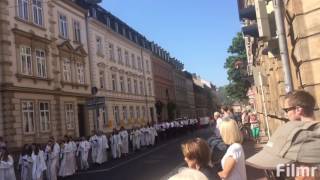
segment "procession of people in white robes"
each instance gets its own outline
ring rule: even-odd
[[[135,127],[129,131],[121,127],[120,131],[114,129],[113,133],[108,137],[100,131],[92,135],[88,140],[83,137],[80,139],[74,140],[69,136],[65,135],[63,141],[56,142],[54,138],[50,137],[45,147],[41,149],[39,144],[24,145],[20,155],[18,164],[21,180],[57,180],[59,176],[62,177],[67,177],[75,174],[77,170],[88,170],[90,167],[90,163],[97,164],[105,163],[108,159],[108,149],[110,148],[113,159],[120,158],[143,148],[144,149],[150,146],[154,146],[159,135],[165,133],[165,134],[174,128],[186,127],[196,123],[195,119],[170,123],[166,122],[154,124],[153,126],[147,125],[140,128]],[[16,180],[13,158],[7,152],[6,147],[6,143],[0,136],[0,180]]]

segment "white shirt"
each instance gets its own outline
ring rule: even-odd
[[[230,173],[227,179],[228,180],[247,180],[245,164],[245,157],[243,149],[241,144],[235,143],[231,145],[230,145],[226,152],[221,161],[222,168],[224,168],[225,162],[228,157],[232,157],[236,162],[235,166],[234,167]]]

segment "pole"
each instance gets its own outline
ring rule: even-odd
[[[95,103],[95,107],[96,117],[95,116],[96,122],[96,133],[99,129],[99,108],[97,104],[97,98],[95,95],[94,99]]]
[[[277,35],[278,37],[280,54],[283,67],[284,75],[285,90],[287,93],[292,91],[293,89],[292,79],[289,61],[288,50],[284,26],[284,23],[282,14],[283,0],[273,0],[273,2],[275,17],[277,31]]]
[[[262,76],[260,71],[259,74],[259,78],[260,84],[262,95],[262,101],[264,112],[264,118],[266,123],[268,136],[268,139],[270,139],[270,132],[268,119],[266,105],[265,101],[264,92],[262,80]]]

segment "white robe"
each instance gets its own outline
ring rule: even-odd
[[[31,155],[33,161],[32,174],[32,180],[42,180],[43,178],[43,174],[46,169],[47,169],[44,158],[44,153],[41,149],[38,154],[37,156],[35,153],[32,153],[32,157]]]
[[[128,132],[125,130],[124,130],[120,132],[121,142],[122,140],[121,152],[122,154],[126,154],[129,153],[128,138]]]
[[[140,130],[136,130],[135,133],[135,142],[137,149],[140,149],[141,145],[141,138],[142,134]]]
[[[74,141],[70,141],[69,144],[72,148],[72,152],[73,156],[72,154],[71,158],[73,171],[76,172],[77,168],[76,151],[77,153],[77,145]]]
[[[140,131],[141,132],[140,135],[140,145],[142,146],[146,146],[146,139],[147,133],[145,128],[141,128]]]
[[[59,176],[65,177],[68,176],[73,175],[75,172],[73,161],[74,158],[71,156],[74,156],[73,150],[74,151],[71,143],[65,143],[63,148],[61,150],[62,155],[62,159],[59,171]]]
[[[108,140],[105,135],[100,135],[102,136],[98,136],[96,137],[97,141],[97,144],[95,148],[97,148],[96,150],[97,156],[96,154],[96,158],[94,162],[99,163],[97,164],[101,164],[107,161],[107,149],[109,148],[108,141]]]
[[[90,137],[89,141],[91,145],[91,157],[93,162],[95,163],[95,162],[97,158],[98,144],[97,135],[93,135],[95,136]]]
[[[8,159],[8,161],[0,161],[0,180],[16,180],[16,178],[14,168],[14,163],[13,159],[9,154]]]
[[[156,136],[158,136],[156,129],[153,127],[150,128],[151,136],[151,145],[153,146],[155,144],[155,140]]]
[[[129,138],[130,136],[130,142],[132,146],[132,151],[135,151],[137,148],[136,144],[136,140],[135,131],[133,131],[135,130],[131,131]]]
[[[47,165],[47,179],[50,180],[57,180],[57,176],[59,165],[59,160],[60,146],[57,144],[59,143],[55,143],[53,147],[53,149],[50,149],[52,148],[48,146],[46,147]]]
[[[85,140],[79,143],[79,146],[77,151],[79,156],[80,156],[80,169],[83,170],[87,169],[89,168],[88,159],[89,151],[91,146],[89,142]]]
[[[112,155],[114,159],[122,157],[121,156],[121,144],[122,146],[121,138],[119,134],[115,134],[111,136],[110,139],[111,145]]]
[[[21,180],[31,180],[32,178],[32,167],[33,161],[31,157],[32,156],[25,155],[24,156],[20,156],[19,163],[20,167],[21,165]]]

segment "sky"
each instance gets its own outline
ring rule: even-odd
[[[187,71],[198,74],[204,79],[212,82],[214,85],[221,86],[228,84],[227,75],[226,71],[223,67],[225,60],[228,55],[227,50],[231,43],[232,39],[240,29],[241,26],[239,20],[236,0],[168,0],[103,0],[100,5],[134,29],[146,37],[148,40],[153,41],[169,52],[171,56],[176,58],[184,63],[184,66]]]

